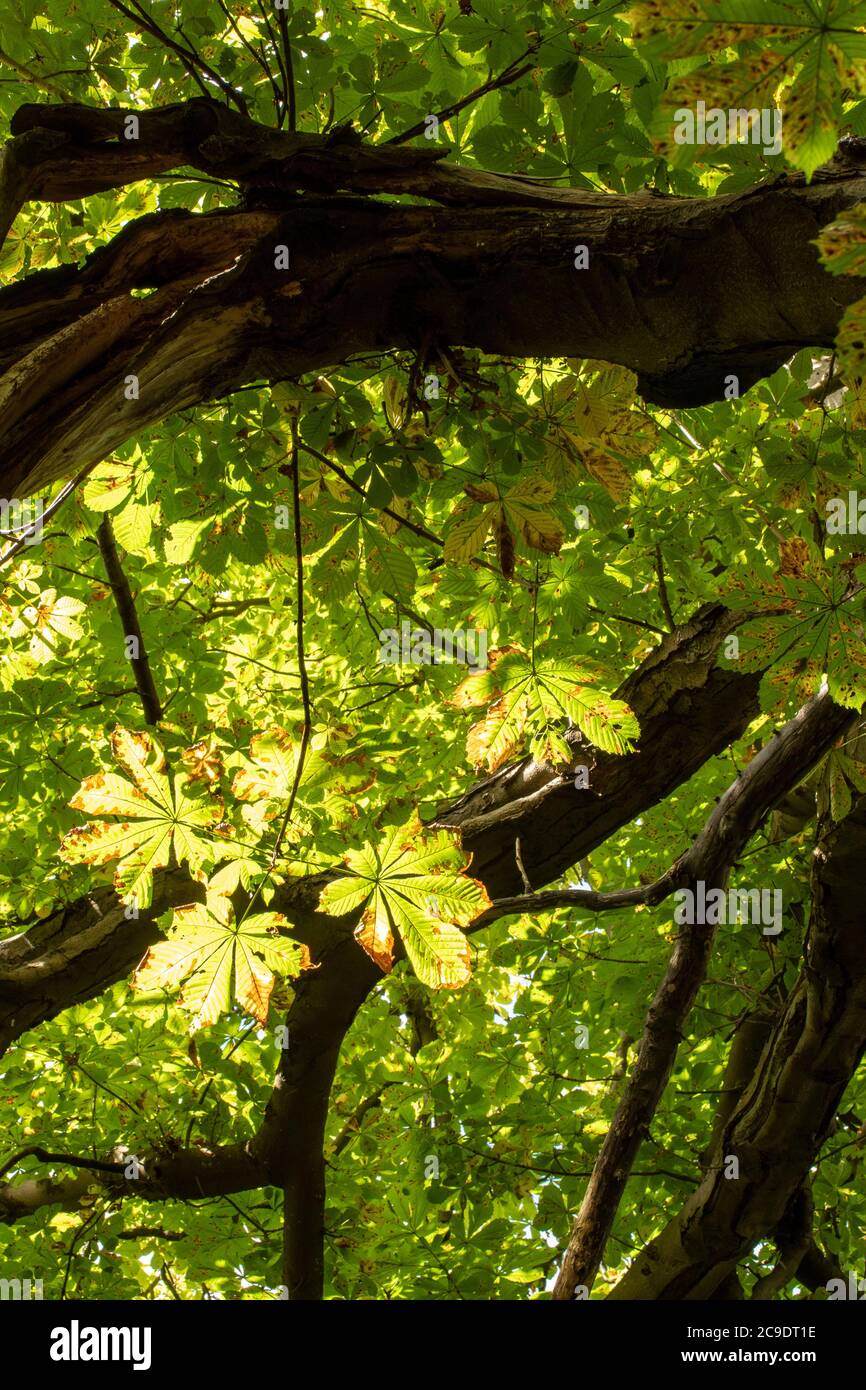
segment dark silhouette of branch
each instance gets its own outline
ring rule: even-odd
[[[105,512],[97,532],[98,543],[121,623],[124,640],[133,639],[133,653],[129,656],[146,723],[154,727],[162,717],[162,709],[149,662],[135,604],[129,584],[119,558],[109,514]]]
[[[196,82],[205,97],[210,98],[210,93],[199,75],[201,71],[209,77],[242,114],[246,115],[248,110],[245,98],[238,92],[186,41],[189,46],[185,48],[164,31],[137,0],[131,0],[132,9],[120,0],[109,0],[110,4],[136,27],[143,30],[176,55]]]
[[[706,973],[716,926],[705,922],[683,927],[648,1012],[638,1054],[608,1132],[602,1144],[571,1235],[553,1295],[558,1300],[571,1300],[579,1287],[591,1288],[628,1178],[671,1072],[686,1019]],[[720,800],[699,835],[678,864],[692,889],[699,880],[711,888],[724,887],[736,857],[776,801],[796,784],[829,751],[835,741],[858,717],[834,704],[826,690],[808,703],[757,755]]]
[[[501,89],[513,83],[533,70],[534,63],[522,61],[535,51],[535,47],[530,47],[519,57],[512,61],[500,75],[485,82],[457,102],[435,113],[437,120],[444,121],[464,110],[488,93]],[[425,133],[427,126],[423,119],[407,130],[387,140],[385,144],[401,144]]]

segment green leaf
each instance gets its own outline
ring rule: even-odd
[[[470,858],[459,849],[455,837],[444,831],[424,837],[416,815],[407,824],[393,828],[377,847],[370,843],[345,855],[346,875],[323,888],[319,901],[320,909],[339,916],[367,904],[355,934],[361,946],[384,971],[390,971],[394,956],[394,934],[399,935],[418,978],[432,989],[458,988],[467,982],[471,973],[468,941],[461,930],[491,904],[481,883],[465,875]]]

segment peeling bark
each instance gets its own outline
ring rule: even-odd
[[[737,374],[743,391],[801,347],[831,345],[844,306],[860,296],[857,280],[825,273],[812,243],[823,225],[866,196],[866,179],[859,165],[839,159],[807,185],[799,175],[715,199],[668,198],[642,193],[623,197],[557,189],[450,165],[435,151],[328,141],[327,137],[275,132],[201,99],[140,116],[140,139],[123,139],[124,111],[28,105],[16,113],[0,176],[8,216],[26,197],[67,200],[185,164],[242,183],[252,208],[199,215],[169,212],[141,218],[80,267],[41,272],[0,293],[0,338],[5,376],[0,379],[0,492],[23,495],[99,459],[170,414],[259,380],[277,380],[337,364],[355,353],[420,348],[422,343],[520,355],[578,355],[619,363],[636,371],[645,399],[666,405],[691,405],[722,398],[726,377]],[[410,193],[445,206],[400,206],[370,199],[376,193]],[[574,251],[580,243],[590,247],[590,270],[575,270]],[[274,246],[289,247],[291,270],[275,271]],[[124,398],[125,377],[138,377],[139,399]],[[132,298],[131,289],[153,289],[147,298]]]

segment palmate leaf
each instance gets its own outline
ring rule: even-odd
[[[844,211],[836,220],[824,227],[815,241],[823,264],[834,274],[866,275],[866,203],[861,202]]]
[[[864,70],[863,6],[850,0],[829,0],[817,8],[788,0],[641,0],[628,11],[634,39],[656,57],[670,60],[705,54],[711,59],[737,50],[740,61],[727,65],[710,62],[700,72],[675,80],[662,99],[663,110],[694,105],[699,98],[723,110],[774,107],[774,95],[785,80],[782,145],[790,161],[809,175],[834,152],[841,120],[843,87],[863,88]],[[678,154],[688,159],[689,147],[679,146]],[[662,148],[673,148],[665,138]]]
[[[774,3],[770,0],[640,0],[626,12],[635,42],[657,45],[669,57],[681,57],[730,48],[740,43],[759,40],[766,45],[770,40],[793,41],[803,35],[803,5],[789,3]],[[806,12],[807,20],[813,18]]]
[[[822,230],[816,241],[822,263],[834,274],[866,276],[866,203],[858,203]],[[856,301],[847,307],[840,322],[836,345],[840,370],[853,385],[866,374],[866,298]]]
[[[534,474],[521,480],[504,493],[492,483],[465,488],[472,500],[460,503],[453,512],[445,537],[444,556],[447,563],[465,562],[475,557],[481,549],[491,529],[496,537],[520,535],[527,546],[546,554],[557,554],[566,538],[562,524],[550,508],[556,489],[553,480]],[[500,565],[507,577],[511,577],[508,565]]]
[[[82,601],[69,596],[58,596],[54,588],[41,592],[37,603],[25,605],[8,628],[8,635],[13,638],[29,635],[29,655],[42,666],[58,655],[61,645],[59,637],[75,642],[83,636],[83,630],[76,617],[87,607]]]
[[[231,788],[233,795],[244,804],[244,818],[258,832],[276,816],[289,797],[294,780],[297,756],[290,735],[279,725],[254,734],[250,742],[250,757],[235,773]],[[375,770],[370,768],[361,752],[336,757],[324,750],[313,748],[305,761],[300,787],[314,793],[327,818],[338,825],[351,818],[354,798],[368,790],[376,780]],[[301,808],[289,833],[295,833],[309,824],[305,811]]]
[[[646,458],[656,442],[656,425],[637,406],[635,374],[627,369],[595,361],[575,362],[575,375],[562,379],[549,394],[548,406],[553,415],[549,437],[551,447],[562,450],[606,489],[616,502],[626,499],[631,491],[632,480],[624,459]]]
[[[222,821],[223,807],[220,799],[190,796],[188,776],[179,773],[170,781],[162,748],[149,733],[131,731],[117,725],[110,739],[114,758],[130,780],[113,773],[101,772],[87,777],[68,805],[94,816],[115,816],[115,820],[98,820],[73,828],[62,839],[59,853],[64,862],[94,865],[120,859],[115,876],[116,891],[140,908],[149,906],[152,901],[152,876],[155,869],[166,867],[173,849],[178,862],[187,862],[196,876],[212,856],[212,844],[200,834]]]
[[[813,45],[793,86],[785,93],[782,125],[783,147],[791,162],[810,175],[817,167],[831,158],[836,148],[838,133],[837,116],[840,108],[841,87],[830,44]]]
[[[630,751],[639,733],[639,723],[628,705],[597,688],[596,675],[583,664],[571,664],[557,660],[532,661],[527,653],[515,647],[490,651],[486,670],[463,679],[451,702],[460,709],[491,702],[485,717],[470,729],[467,739],[467,754],[475,765],[493,772],[521,748],[526,730],[532,735],[531,754],[539,761],[552,766],[571,764],[572,754],[563,736],[567,722],[576,725],[587,740],[607,753],[621,755]]]
[[[455,837],[444,831],[424,836],[417,815],[409,823],[390,830],[382,843],[348,851],[344,859],[346,874],[325,887],[320,896],[320,908],[336,916],[365,907],[354,936],[385,973],[392,968],[396,933],[402,942],[416,975],[432,989],[457,988],[469,981],[471,971],[468,941],[460,928],[469,925],[491,902],[482,884],[466,874],[472,858],[459,848]]]
[[[291,738],[283,728],[276,726],[253,736],[250,743],[250,764],[236,772],[231,787],[233,795],[239,800],[253,802],[266,798],[270,800],[285,800],[290,794],[295,768],[295,757]]]
[[[852,808],[854,798],[852,791],[861,795],[866,792],[866,765],[838,748],[832,750],[828,757],[823,773],[821,789],[819,795],[819,811],[822,803],[827,805],[833,822],[844,820]]]
[[[850,591],[846,574],[834,574],[821,563],[813,559],[798,577],[779,575],[770,582],[749,578],[752,589],[768,598],[767,608],[779,609],[738,628],[739,652],[736,662],[737,669],[766,671],[761,688],[761,708],[769,714],[789,705],[799,706],[818,691],[825,676],[832,698],[843,706],[859,710],[866,701],[866,610],[862,595]],[[727,601],[733,608],[742,594],[743,578],[731,581]]]
[[[133,988],[147,992],[184,986],[179,1004],[193,1014],[190,1031],[211,1025],[230,1008],[233,999],[262,1026],[267,1024],[269,999],[274,985],[274,972],[289,977],[313,967],[307,947],[277,934],[289,924],[283,915],[275,912],[262,913],[236,923],[231,902],[222,893],[208,890],[206,903],[189,904],[175,909],[166,940],[151,947],[133,977]]]

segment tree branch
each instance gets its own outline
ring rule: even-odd
[[[697,922],[682,930],[649,1010],[637,1058],[609,1130],[602,1145],[573,1228],[553,1295],[558,1300],[572,1299],[579,1286],[591,1288],[632,1167],[670,1075],[685,1022],[705,974],[715,934],[714,924]],[[693,892],[698,881],[710,888],[725,888],[730,867],[776,800],[800,781],[857,717],[833,703],[826,691],[813,699],[759,752],[718,803],[698,837],[678,865]]]
[[[133,654],[128,656],[144,714],[145,722],[154,727],[162,717],[162,709],[151,670],[133,596],[119,558],[109,514],[105,512],[97,531],[98,543],[120,620],[125,646],[130,638],[133,642]]]
[[[247,104],[242,94],[238,92],[190,46],[186,49],[169,36],[147,13],[138,0],[131,0],[134,9],[129,8],[120,0],[109,0],[110,4],[137,28],[149,34],[170,51],[179,57],[186,70],[194,79],[205,97],[209,97],[208,90],[199,77],[199,70],[207,75],[242,114],[247,114]]]
[[[808,185],[797,176],[717,199],[666,198],[547,188],[442,162],[442,150],[360,144],[262,126],[208,99],[146,112],[68,106],[24,106],[15,114],[0,173],[0,203],[7,224],[25,198],[66,201],[185,166],[243,183],[256,210],[156,213],[132,223],[80,270],[67,267],[40,273],[0,293],[0,363],[5,371],[0,488],[15,496],[106,454],[168,413],[229,394],[251,381],[280,380],[330,366],[356,353],[461,343],[504,355],[585,356],[619,363],[637,372],[643,396],[666,406],[693,405],[720,398],[728,373],[737,373],[742,391],[802,347],[832,343],[843,309],[860,294],[856,277],[832,277],[821,267],[813,241],[823,225],[866,195],[866,176],[846,165],[818,172]],[[442,203],[436,208],[334,198],[338,192],[410,194]],[[141,379],[141,398],[118,409],[118,380],[132,371]],[[276,244],[291,245],[293,280],[273,268]],[[592,274],[574,271],[577,239],[591,249]],[[720,262],[737,275],[742,292],[732,299]],[[139,139],[123,138],[127,114],[139,120]],[[706,321],[718,324],[712,344],[706,344]],[[129,291],[149,287],[156,293],[137,299]]]
[[[532,62],[524,63],[524,59],[536,51],[537,45],[527,49],[520,57],[512,61],[500,75],[485,82],[461,99],[436,113],[437,120],[442,122],[454,116],[487,94],[512,84],[531,71],[534,65]],[[420,135],[424,135],[427,129],[426,120],[421,120],[407,130],[384,142],[389,145],[402,144]]]

